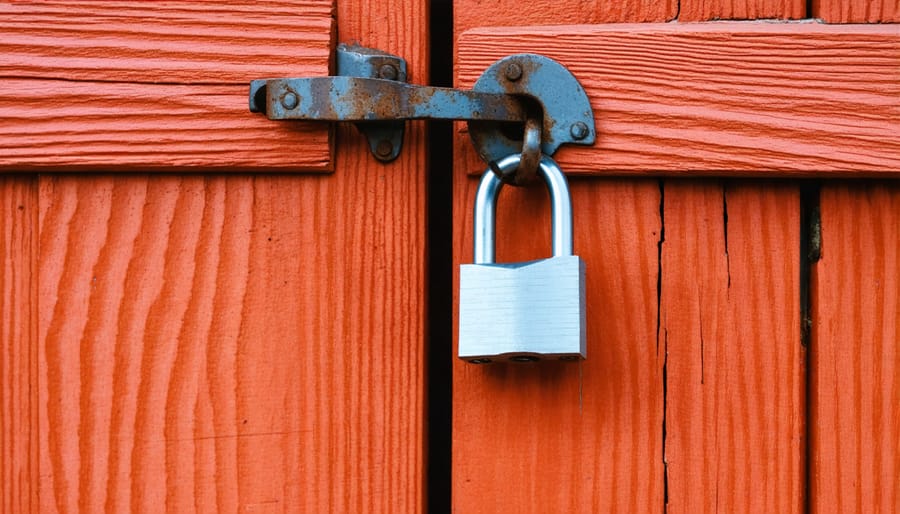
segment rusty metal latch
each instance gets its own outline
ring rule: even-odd
[[[264,113],[271,120],[352,121],[367,136],[372,154],[381,161],[388,162],[398,157],[402,144],[404,120],[420,119],[464,120],[469,122],[469,132],[478,154],[490,164],[523,149],[523,138],[526,146],[537,146],[525,137],[525,122],[537,119],[541,153],[551,155],[564,143],[591,145],[595,139],[593,111],[584,89],[567,69],[554,60],[536,54],[518,54],[503,58],[489,67],[470,90],[406,84],[406,64],[403,59],[380,51],[357,46],[339,45],[337,49],[337,76],[314,78],[286,78],[255,80],[250,83],[250,111]]]

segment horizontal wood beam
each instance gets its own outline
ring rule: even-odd
[[[564,170],[576,174],[763,175],[900,176],[900,27],[893,25],[824,25],[816,23],[758,23],[724,22],[689,24],[624,24],[474,29],[461,35],[458,48],[459,87],[470,87],[486,67],[502,56],[522,52],[539,53],[558,60],[573,72],[587,91],[595,111],[598,140],[592,147],[562,148],[557,156]],[[468,144],[457,145],[472,155],[467,169],[474,173],[485,169]]]
[[[276,123],[249,112],[247,95],[252,78],[327,75],[334,38],[333,0],[306,0],[263,4],[247,1],[204,3],[185,1],[145,4],[130,2],[19,2],[0,5],[0,171],[80,170],[137,171],[147,170],[326,171],[331,169],[330,131],[326,125]]]

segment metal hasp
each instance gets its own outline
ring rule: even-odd
[[[271,120],[352,121],[367,136],[372,154],[380,161],[389,162],[398,156],[401,148],[405,120],[420,119],[469,120],[469,132],[477,152],[489,164],[522,149],[525,122],[528,118],[541,120],[541,153],[551,155],[564,143],[590,145],[595,141],[594,117],[587,94],[572,74],[558,62],[540,55],[519,54],[506,57],[491,65],[478,80],[472,91],[407,84],[406,64],[403,59],[374,49],[341,44],[337,48],[337,76],[313,78],[286,78],[253,80],[250,85],[249,104],[251,112],[264,113]]]

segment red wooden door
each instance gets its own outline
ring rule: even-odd
[[[898,504],[898,296],[899,186],[876,176],[896,177],[900,169],[897,5],[888,1],[668,2],[641,0],[608,3],[455,0],[453,22],[457,84],[467,86],[495,58],[518,52],[543,53],[563,62],[584,82],[598,116],[599,141],[592,148],[564,149],[556,156],[572,180],[577,251],[587,262],[589,334],[588,361],[478,367],[453,360],[452,469],[437,469],[426,454],[426,393],[446,385],[426,375],[426,298],[441,296],[426,279],[426,238],[439,221],[426,219],[426,136],[422,124],[410,125],[401,157],[389,166],[375,162],[355,128],[270,122],[246,112],[247,82],[261,77],[326,75],[335,42],[357,42],[405,57],[413,83],[428,83],[429,30],[447,26],[427,15],[444,1],[309,0],[264,2],[0,2],[0,241],[4,258],[0,286],[0,512],[419,512],[426,509],[426,480],[452,473],[453,504],[433,506],[459,512],[797,512],[893,512]],[[499,258],[519,261],[548,255],[546,192],[508,187],[500,203]],[[482,170],[460,125],[455,142],[453,264],[469,261],[472,204],[477,174]],[[685,22],[750,19],[772,22],[690,24]]]
[[[327,75],[335,41],[357,41],[407,58],[412,81],[428,82],[425,2],[307,0],[276,2],[3,2],[0,7],[0,194],[3,257],[0,346],[0,512],[421,512],[424,507],[424,150],[422,125],[409,127],[404,154],[389,166],[374,162],[356,129],[271,122],[246,110],[249,80],[268,77]],[[390,23],[405,30],[384,30],[384,19]]]
[[[889,180],[841,182],[836,177],[896,177],[900,167],[900,74],[900,25],[842,25],[846,22],[900,22],[895,4],[876,2],[804,2],[627,2],[599,4],[559,0],[524,10],[518,2],[485,3],[456,0],[456,82],[469,86],[485,66],[502,55],[529,51],[562,61],[582,81],[594,106],[599,140],[592,148],[562,148],[556,158],[569,174],[575,214],[575,250],[587,263],[588,359],[581,363],[453,364],[453,507],[456,512],[852,512],[893,512],[900,508],[900,424],[898,420],[898,229],[900,188]],[[549,257],[548,200],[542,188],[506,188],[498,205],[498,262]],[[472,208],[481,163],[474,159],[462,126],[456,139],[454,220],[455,262],[471,262]],[[691,21],[775,18],[765,23]],[[822,17],[828,24],[790,21]]]

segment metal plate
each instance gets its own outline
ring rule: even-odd
[[[568,143],[590,145],[594,143],[596,136],[593,114],[589,99],[585,91],[571,72],[559,63],[547,57],[534,54],[515,54],[497,61],[486,70],[474,85],[473,91],[489,93],[506,93],[528,98],[534,112],[533,116],[543,120],[541,149],[543,154],[553,155],[562,144]],[[522,151],[522,138],[525,128],[511,127],[508,123],[488,121],[469,121],[468,126],[473,144],[480,157],[489,163]]]

